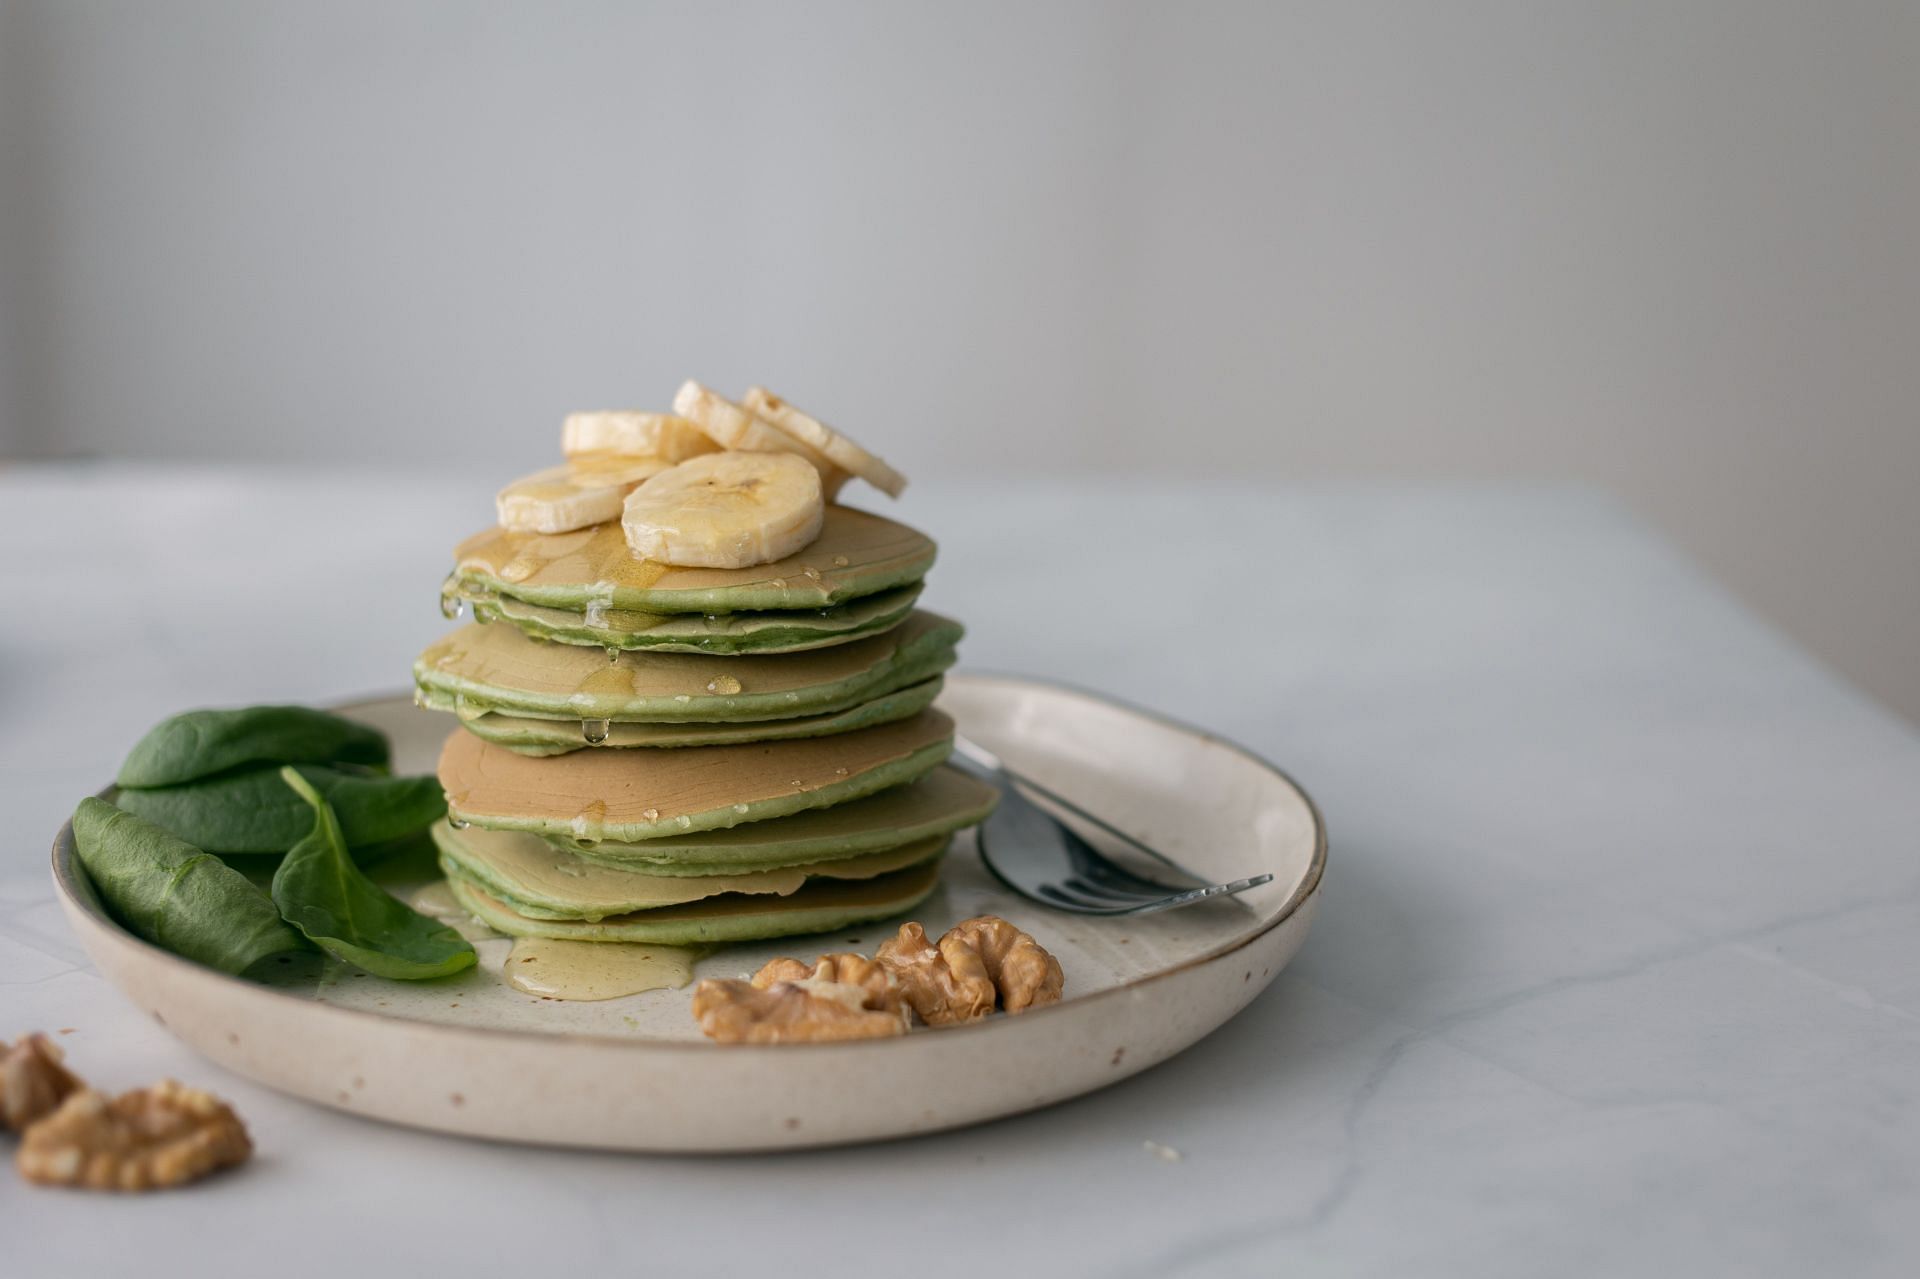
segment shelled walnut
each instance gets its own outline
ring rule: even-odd
[[[981,1019],[1000,1008],[1012,1014],[1060,999],[1064,983],[1061,965],[1036,940],[1003,918],[986,914],[959,923],[933,942],[919,923],[907,923],[869,959],[849,952],[818,956],[812,967],[793,957],[770,960],[749,981],[708,979],[695,988],[691,1009],[706,1036],[723,1042],[778,1043],[882,1037],[905,1033],[912,1013],[931,1027]]]
[[[164,1079],[151,1088],[129,1092],[113,1098],[86,1088],[73,1093],[51,1114],[33,1125],[24,1137],[15,1160],[24,1178],[43,1184],[130,1191],[176,1187],[249,1158],[252,1147],[244,1127],[231,1109],[210,1094]]]
[[[837,980],[840,967],[833,957],[823,957],[810,971],[796,961],[773,961],[784,972],[811,972],[804,976],[768,976],[765,985],[759,983],[767,968],[752,981],[708,978],[695,986],[691,1009],[705,1035],[720,1042],[765,1044],[833,1041],[885,1037],[906,1033],[909,1015],[883,974],[859,973],[866,983]],[[878,967],[858,956],[843,956],[870,968]]]
[[[806,980],[832,982],[859,987],[867,993],[866,1007],[897,1013],[902,1006],[902,994],[892,973],[876,961],[855,953],[840,952],[819,956],[812,967],[794,958],[779,958],[768,962],[751,979],[751,985],[764,990],[779,982],[793,982]]]
[[[882,944],[876,954],[877,962],[892,972],[907,1002],[927,1025],[953,1024],[986,1017],[999,1005],[1011,1014],[1059,1000],[1064,985],[1063,973],[1057,960],[1031,937],[1003,918],[987,915],[960,922],[932,943],[918,923],[903,924],[896,937]]]
[[[939,946],[927,937],[921,924],[912,921],[901,926],[897,936],[881,944],[875,960],[894,974],[906,1000],[925,1024],[936,1026],[975,1020],[993,1013],[996,1003],[996,990],[978,954],[964,947],[954,948],[952,955],[943,954]]]
[[[70,1095],[83,1087],[82,1082],[64,1067],[62,1051],[45,1034],[33,1033],[23,1037],[0,1053],[0,1127],[22,1133],[36,1121],[51,1113]]]

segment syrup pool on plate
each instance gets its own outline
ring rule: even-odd
[[[508,985],[525,993],[558,1000],[593,1001],[617,998],[650,990],[679,988],[689,984],[698,952],[691,948],[616,942],[594,942],[527,937],[516,939],[503,969]]]

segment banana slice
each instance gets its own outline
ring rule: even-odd
[[[719,452],[696,457],[648,478],[626,498],[622,520],[628,546],[636,556],[677,566],[733,569],[776,561],[801,550],[819,535],[825,514],[820,473],[800,455],[790,452]]]
[[[673,464],[716,449],[716,442],[691,421],[670,414],[622,410],[614,411],[577,412],[566,415],[563,426],[563,451],[569,458],[599,454],[656,457]]]
[[[621,518],[623,501],[642,481],[667,469],[672,463],[656,458],[617,457],[599,454],[578,458],[568,464],[546,469],[513,482],[497,493],[496,504],[498,523],[508,530],[548,533],[564,532]]]
[[[744,404],[747,410],[827,458],[830,463],[867,481],[890,496],[898,498],[908,483],[905,476],[843,434],[801,411],[761,387],[752,387],[746,394]]]
[[[849,477],[848,472],[835,464],[822,453],[737,404],[693,380],[689,380],[677,391],[673,404],[676,413],[692,422],[721,447],[731,450],[797,454],[819,470],[825,500],[832,501]]]

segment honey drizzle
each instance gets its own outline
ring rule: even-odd
[[[691,981],[698,952],[690,948],[615,942],[599,942],[523,937],[516,940],[505,962],[504,975],[508,985],[525,993],[551,999],[581,1001],[613,999],[650,990],[682,988]]]

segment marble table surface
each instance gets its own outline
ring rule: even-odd
[[[0,1268],[10,1275],[102,1274],[138,1255],[143,1275],[470,1273],[655,1273],[1179,1275],[1920,1274],[1920,737],[1755,618],[1615,502],[1580,489],[1468,487],[1211,487],[1174,482],[924,483],[897,510],[943,543],[928,602],[969,622],[966,665],[1064,678],[1209,727],[1265,754],[1301,779],[1326,811],[1333,843],[1322,913],[1296,962],[1245,1013],[1177,1060],[1080,1101],[967,1131],[867,1148],[766,1157],[655,1158],[519,1149],[384,1127],[285,1099],[195,1059],[94,974],[51,900],[45,853],[56,826],[152,721],[188,705],[341,698],[404,686],[411,656],[443,628],[434,600],[454,537],[489,520],[488,481],[366,471],[103,466],[0,469],[0,1036],[56,1027],[83,1073],[116,1089],[173,1074],[234,1098],[260,1149],[245,1171],[179,1194],[113,1201],[0,1180]]]

